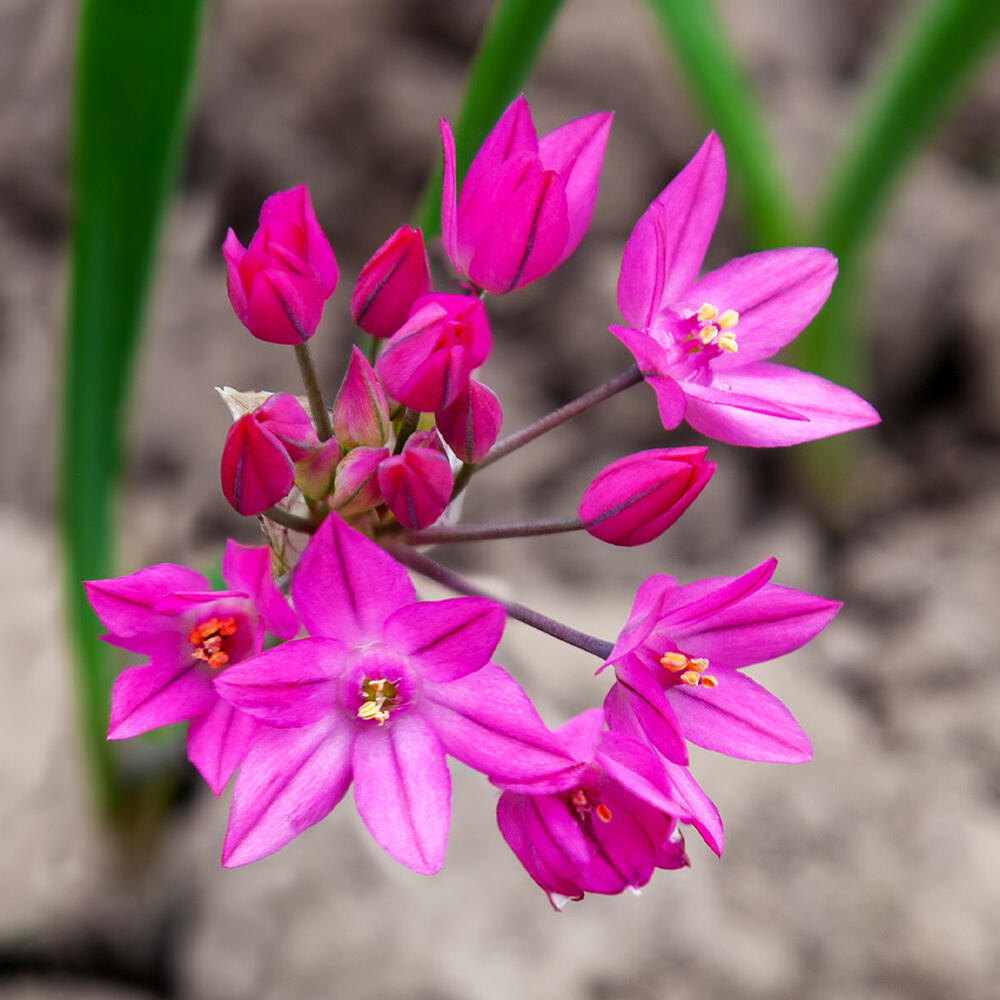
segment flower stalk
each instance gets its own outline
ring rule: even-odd
[[[311,415],[320,441],[327,441],[334,435],[328,411],[307,343],[294,344],[295,354],[309,403]]]

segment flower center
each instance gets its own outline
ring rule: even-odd
[[[390,710],[396,708],[400,702],[398,686],[400,682],[399,677],[393,682],[383,677],[378,679],[366,678],[360,689],[361,697],[365,699],[357,711],[357,716],[362,719],[376,721],[380,727],[390,718]]]
[[[723,352],[734,353],[738,350],[738,345],[732,329],[738,324],[739,314],[730,308],[720,313],[716,306],[706,302],[698,310],[693,319],[697,325],[686,339],[699,341],[692,346],[692,351],[699,351],[713,345]]]
[[[195,648],[192,653],[193,658],[207,663],[210,668],[217,670],[229,664],[232,639],[237,630],[235,617],[219,618],[214,616],[195,626],[188,635],[188,640]]]
[[[605,803],[597,801],[595,797],[581,786],[577,786],[569,793],[568,800],[571,808],[579,820],[586,820],[593,811],[602,822],[608,823],[613,817],[611,811]]]
[[[677,675],[680,682],[693,687],[702,686],[709,689],[718,686],[717,678],[705,672],[709,666],[709,661],[705,658],[692,658],[683,653],[671,651],[663,654],[659,661],[661,665],[673,674]]]

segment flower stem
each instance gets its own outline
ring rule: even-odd
[[[516,602],[505,601],[476,586],[460,575],[405,545],[388,549],[396,560],[411,569],[461,594],[486,598],[502,605],[509,616],[536,629],[592,654],[602,660],[606,660],[613,648],[613,644],[570,627]]]
[[[294,345],[295,354],[309,402],[313,422],[320,440],[327,441],[334,435],[328,411],[306,342]]]
[[[642,381],[643,376],[636,364],[626,371],[497,443],[474,469],[482,469],[596,404]]]
[[[400,536],[400,540],[411,546],[502,539],[546,535],[572,531],[581,529],[584,524],[577,518],[566,518],[530,522],[477,524],[433,527],[421,531],[407,532]]]
[[[262,512],[262,516],[286,528],[308,534],[314,534],[322,520],[322,516],[318,519],[303,517],[273,506]]]

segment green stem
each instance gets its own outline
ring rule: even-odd
[[[328,410],[323,395],[307,343],[303,342],[294,346],[295,355],[306,392],[314,425],[318,436],[321,441],[328,441],[333,435],[333,431]]]
[[[405,533],[399,536],[405,544],[413,546],[459,542],[481,541],[546,535],[569,532],[582,529],[584,524],[577,518],[564,518],[529,522],[476,524],[433,527],[419,531]]]

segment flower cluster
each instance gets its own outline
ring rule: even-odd
[[[553,904],[645,886],[655,870],[688,865],[682,828],[692,826],[717,855],[723,849],[722,819],[689,770],[688,744],[749,760],[801,762],[812,756],[808,739],[784,705],[744,673],[744,667],[794,651],[814,637],[837,614],[838,603],[772,583],[777,561],[771,558],[741,575],[682,583],[664,574],[644,581],[615,643],[587,635],[522,605],[493,599],[421,550],[434,543],[580,530],[619,547],[646,544],[672,526],[708,484],[716,468],[704,445],[655,449],[624,456],[595,474],[573,518],[480,526],[459,522],[459,499],[475,473],[592,405],[644,380],[653,388],[664,428],[688,424],[710,438],[749,447],[793,444],[873,424],[876,411],[846,388],[766,360],[805,328],[826,300],[836,273],[836,259],[820,248],[789,248],[745,256],[698,276],[725,192],[723,147],[714,133],[639,219],[624,247],[617,302],[627,325],[610,327],[637,364],[558,411],[498,442],[503,416],[497,395],[476,376],[494,347],[485,298],[515,291],[556,269],[578,246],[590,223],[612,115],[591,114],[539,138],[523,96],[509,107],[478,151],[459,189],[451,129],[443,122],[442,243],[453,273],[436,287],[422,233],[404,225],[383,242],[358,275],[349,308],[369,347],[353,347],[331,407],[312,368],[307,345],[338,282],[338,265],[304,186],[271,195],[247,249],[230,229],[223,247],[230,301],[239,320],[260,340],[295,347],[306,393],[221,391],[234,417],[220,459],[223,494],[237,513],[259,516],[268,545],[226,547],[221,592],[189,568],[166,563],[85,586],[110,642],[146,660],[123,671],[114,685],[108,737],[115,740],[188,719],[187,755],[217,796],[236,773],[222,864],[234,867],[266,857],[326,816],[352,786],[358,812],[378,845],[411,870],[432,875],[443,863],[450,824],[449,756],[484,774],[500,791],[496,814],[501,835]],[[511,616],[597,656],[614,674],[603,704],[550,730],[519,683],[492,659]],[[462,597],[419,601],[409,571],[437,580]]]

